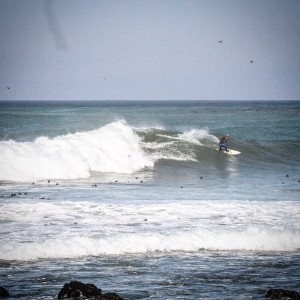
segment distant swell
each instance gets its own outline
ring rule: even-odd
[[[52,139],[45,137],[41,137],[32,142],[28,142],[4,141],[0,142],[0,180],[5,181],[24,181],[54,179],[67,179],[88,178],[91,171],[125,173],[132,173],[145,167],[149,167],[153,166],[153,161],[145,155],[141,147],[139,138],[135,133],[132,128],[123,121],[118,121],[95,130],[86,132],[80,132],[56,137]]]

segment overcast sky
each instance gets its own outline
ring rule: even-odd
[[[207,99],[288,100],[300,99],[300,0],[294,0],[36,0],[0,0],[0,100],[18,99],[31,100],[108,100],[112,99],[145,100]]]

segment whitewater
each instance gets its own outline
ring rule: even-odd
[[[39,137],[33,142],[18,142],[10,140],[0,142],[0,150],[1,154],[0,163],[0,180],[17,181],[26,181],[52,179],[69,179],[86,178],[90,176],[91,171],[125,173],[131,173],[144,167],[152,166],[153,162],[144,155],[139,144],[138,138],[134,133],[132,129],[123,122],[119,121],[89,132],[78,132],[74,134],[68,134],[50,139],[46,137]]]
[[[131,102],[88,102],[0,102],[0,270],[1,286],[5,286],[16,299],[24,297],[24,286],[27,299],[56,299],[60,286],[72,280],[92,283],[106,291],[113,291],[128,299],[263,299],[267,290],[273,287],[300,291],[299,267],[300,263],[300,205],[299,201],[300,185],[300,102],[207,102],[203,101]],[[219,137],[229,133],[229,148],[240,151],[241,155],[229,156],[217,150]]]

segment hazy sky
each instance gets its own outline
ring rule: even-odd
[[[0,100],[14,99],[34,100],[60,99],[95,100],[126,99],[130,100],[163,99],[173,100],[180,99],[209,99],[287,100],[300,99],[300,0],[294,0],[37,0],[0,0]]]

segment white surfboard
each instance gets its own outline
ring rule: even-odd
[[[219,148],[216,148],[216,150],[225,154],[230,155],[236,155],[241,154],[241,152],[236,150],[230,149],[227,150],[229,151],[221,150],[223,151],[219,151]]]

